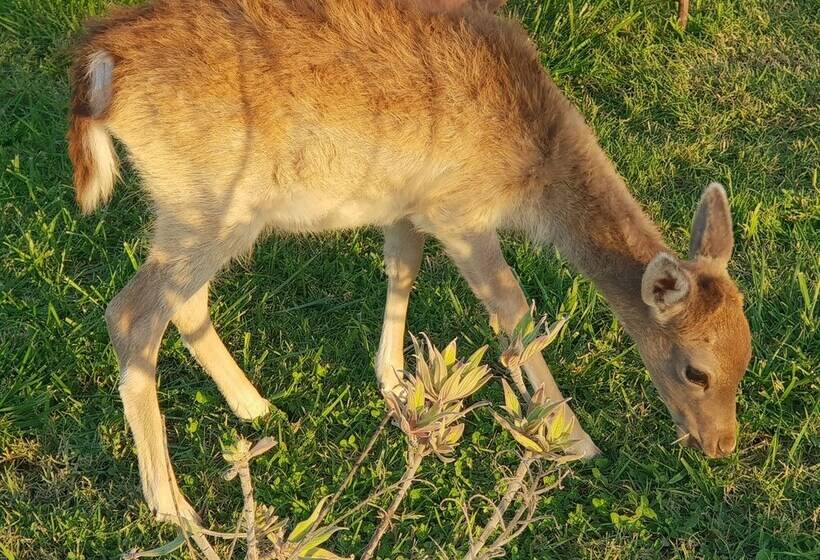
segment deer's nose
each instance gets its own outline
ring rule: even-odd
[[[710,458],[719,458],[726,457],[734,451],[736,444],[736,439],[733,431],[719,436],[713,440],[708,440],[704,442],[700,442],[700,446],[704,454]]]
[[[731,432],[724,435],[719,439],[718,444],[718,450],[722,456],[726,456],[730,454],[735,450],[736,446],[736,438],[734,432]]]

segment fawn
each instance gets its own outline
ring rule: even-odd
[[[728,200],[721,185],[708,185],[695,212],[688,260],[675,256],[631,194],[580,115],[549,78],[521,25],[490,13],[499,1],[425,0],[446,9],[428,9],[404,0],[159,0],[144,6],[119,10],[94,23],[77,46],[71,78],[73,93],[68,138],[78,204],[89,213],[111,196],[118,167],[112,136],[126,148],[156,213],[151,251],[138,273],[108,305],[105,316],[121,370],[119,389],[128,423],[134,435],[144,495],[157,517],[174,521],[199,519],[174,481],[156,392],[155,367],[161,338],[170,321],[239,417],[251,420],[270,409],[226,350],[208,316],[208,284],[217,272],[267,230],[315,232],[372,225],[383,229],[388,293],[376,369],[383,391],[394,390],[403,366],[405,320],[410,292],[419,269],[426,235],[437,238],[488,311],[508,333],[529,310],[526,298],[500,250],[497,230],[518,230],[541,244],[553,244],[578,270],[595,282],[634,341],[682,437],[711,457],[727,455],[735,448],[736,392],[751,355],[750,331],[742,309],[742,296],[726,272],[734,241]],[[537,355],[524,366],[529,378],[555,401],[563,398],[542,356]],[[599,450],[576,421],[573,452],[592,457]]]

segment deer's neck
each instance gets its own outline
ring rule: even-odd
[[[548,181],[537,209],[535,234],[544,241],[551,241],[569,262],[592,281],[603,294],[627,330],[634,336],[649,319],[647,306],[641,300],[641,279],[647,264],[658,252],[667,250],[657,228],[643,211],[628,190],[612,164],[589,132],[589,138],[575,144],[571,154],[566,154],[558,160],[562,169],[553,170],[558,181]]]

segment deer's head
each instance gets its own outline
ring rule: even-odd
[[[736,443],[736,393],[751,356],[751,339],[748,323],[744,315],[742,295],[727,273],[727,265],[733,249],[732,225],[728,201],[722,185],[712,183],[703,193],[693,223],[688,261],[667,253],[660,253],[649,263],[642,278],[641,297],[650,310],[650,325],[636,339],[639,350],[652,378],[675,422],[682,441],[700,448],[709,457],[725,456],[734,450]]]

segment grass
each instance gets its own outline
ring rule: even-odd
[[[676,434],[631,343],[590,284],[572,273],[551,250],[538,251],[522,240],[506,239],[505,252],[540,311],[573,313],[567,332],[548,350],[548,359],[586,428],[605,453],[602,458],[577,467],[565,487],[541,503],[539,520],[509,551],[509,558],[817,558],[820,509],[818,378],[820,367],[820,195],[818,161],[820,69],[818,4],[810,0],[695,0],[686,33],[675,28],[675,1],[600,0],[520,0],[506,9],[528,27],[561,88],[580,106],[629,184],[678,250],[686,248],[689,223],[699,192],[711,180],[723,181],[731,195],[737,242],[732,271],[744,290],[754,337],[754,358],[741,390],[739,453],[715,462],[671,444]],[[80,217],[74,205],[64,139],[67,96],[66,45],[84,17],[103,11],[103,0],[5,0],[0,11],[0,558],[110,558],[131,547],[149,547],[173,531],[153,522],[141,498],[132,439],[125,426],[117,391],[117,371],[102,317],[106,302],[125,284],[145,254],[150,214],[131,174],[108,207],[88,218]],[[209,523],[230,527],[242,505],[238,490],[220,479],[219,442],[237,432],[254,439],[271,434],[282,443],[254,466],[260,501],[300,520],[340,482],[384,412],[372,371],[385,291],[378,231],[359,231],[315,237],[271,237],[260,244],[252,259],[235,264],[218,282],[213,294],[214,323],[242,366],[279,411],[252,426],[237,421],[173,332],[166,337],[160,356],[160,401],[167,419],[172,456],[183,490]],[[394,531],[383,540],[381,558],[448,558],[466,530],[457,502],[479,492],[496,497],[504,490],[494,466],[513,445],[483,412],[471,421],[454,465],[427,464],[421,469],[432,485],[412,490]],[[493,339],[481,307],[439,249],[429,248],[411,305],[410,330],[426,330],[439,345],[459,334],[465,352]],[[381,484],[393,482],[404,469],[403,439],[394,431],[379,443],[345,499],[349,505]],[[359,552],[379,520],[372,511],[357,516],[333,545],[338,552]],[[485,396],[498,400],[498,389],[484,389]]]

